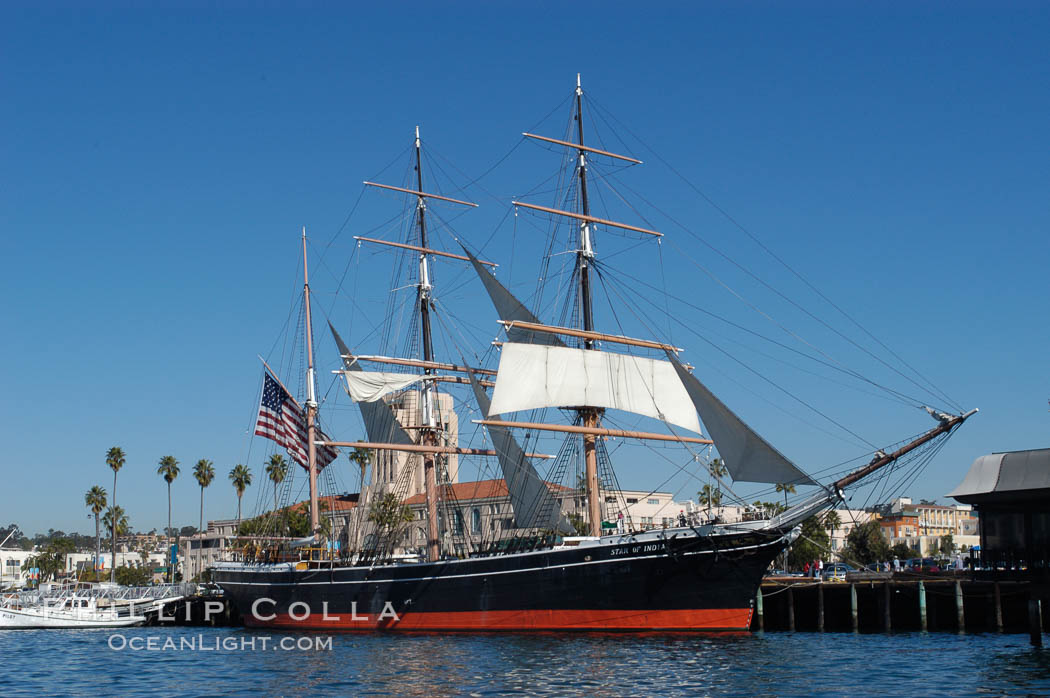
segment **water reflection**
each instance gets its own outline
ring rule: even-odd
[[[128,695],[171,693],[239,695],[349,694],[435,696],[454,695],[763,695],[793,696],[860,694],[867,695],[1050,694],[1050,652],[1030,649],[1027,635],[785,633],[669,635],[593,634],[519,634],[319,635],[224,629],[142,628],[126,630],[127,637],[202,638],[206,646],[224,638],[257,639],[256,650],[114,651],[106,643],[111,631],[0,631],[0,695],[34,695],[107,692]],[[273,647],[282,638],[332,637],[331,650],[280,651]],[[263,651],[257,640],[269,637],[269,648]]]

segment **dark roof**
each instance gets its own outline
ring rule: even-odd
[[[1023,498],[1033,498],[1050,497],[1050,449],[1031,450],[989,454],[977,458],[962,482],[948,496],[965,503]]]

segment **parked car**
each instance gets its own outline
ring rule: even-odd
[[[824,566],[823,575],[823,579],[827,581],[845,581],[847,572],[855,571],[855,568],[846,563],[840,562],[828,563]]]
[[[912,572],[939,572],[941,568],[937,561],[932,558],[913,558],[906,561],[902,568]]]

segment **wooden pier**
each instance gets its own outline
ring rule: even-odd
[[[1026,581],[987,581],[952,575],[932,576],[878,574],[851,576],[845,582],[796,577],[769,577],[764,580],[755,601],[752,630],[793,631],[851,631],[874,632],[912,631],[977,632],[1030,632],[1034,644],[1041,645],[1046,612],[1046,588]]]

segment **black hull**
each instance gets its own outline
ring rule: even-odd
[[[741,630],[749,628],[753,598],[768,564],[789,542],[781,532],[759,531],[700,536],[690,529],[677,529],[660,536],[604,538],[596,545],[440,562],[362,567],[251,564],[224,564],[213,570],[213,578],[234,601],[247,626],[370,630]]]

